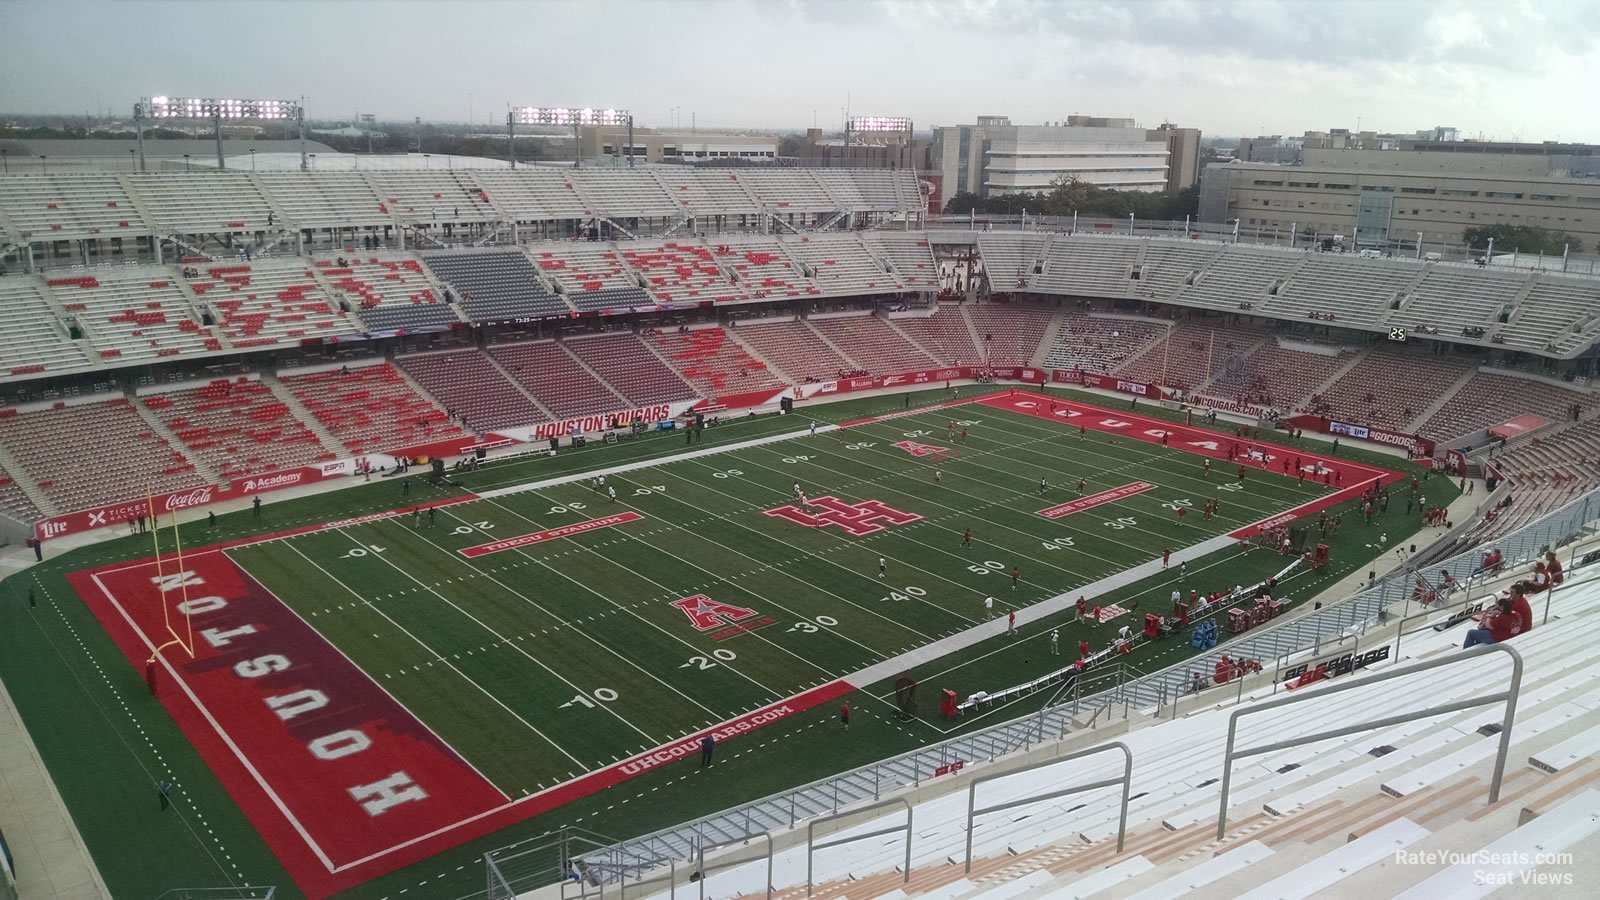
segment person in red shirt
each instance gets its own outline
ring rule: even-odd
[[[1086,618],[1087,610],[1087,602],[1085,597],[1081,595],[1076,602],[1076,606],[1078,621],[1081,622]]]
[[[847,701],[841,705],[839,712],[839,717],[845,731],[849,728],[851,713],[851,709]]]
[[[1087,658],[1090,654],[1090,644],[1086,641],[1080,641],[1079,648],[1081,657]]]
[[[1533,629],[1533,614],[1522,585],[1512,586],[1511,594],[1512,609],[1519,619],[1520,625],[1519,634],[1526,633]]]
[[[1180,525],[1181,525],[1185,516],[1187,511],[1187,507],[1179,506],[1176,511],[1176,514]]]
[[[1167,569],[1170,559],[1170,548],[1163,549],[1162,560],[1162,567]]]
[[[1550,574],[1551,585],[1554,586],[1561,584],[1564,580],[1564,576],[1562,567],[1556,555],[1552,550],[1546,553],[1546,571]]]
[[[1238,469],[1238,479],[1240,482],[1244,481],[1246,472],[1246,468],[1242,463]]]
[[[1509,640],[1521,632],[1521,618],[1514,608],[1514,601],[1510,598],[1499,599],[1494,608],[1486,612],[1482,621],[1478,627],[1468,631],[1464,640],[1463,650],[1482,644],[1494,644]]]

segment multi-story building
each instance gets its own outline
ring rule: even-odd
[[[638,161],[655,163],[701,161],[721,159],[771,160],[777,157],[778,137],[770,135],[746,135],[698,130],[690,132],[664,132],[648,128],[635,128],[628,152],[622,150],[629,143],[627,126],[585,126],[579,129],[579,153],[586,159],[633,156]]]
[[[1060,177],[1067,176],[1102,187],[1121,190],[1160,191],[1168,187],[1169,141],[1187,142],[1187,135],[1166,135],[1136,127],[1132,120],[1073,116],[1063,123],[1029,126],[1012,125],[1006,116],[985,116],[972,125],[935,127],[928,154],[928,169],[942,176],[946,196],[966,191],[985,196],[1048,191]],[[1197,159],[1199,135],[1193,134]]]
[[[1208,166],[1203,173],[1199,215],[1206,222],[1238,221],[1242,228],[1294,230],[1306,241],[1316,235],[1343,234],[1366,246],[1415,243],[1420,232],[1423,245],[1459,246],[1466,227],[1500,224],[1533,226],[1570,233],[1582,244],[1574,252],[1593,250],[1600,241],[1600,178],[1575,177],[1593,157],[1553,154],[1482,153],[1444,150],[1443,145],[1392,150],[1342,149],[1302,149],[1300,166],[1234,162]]]
[[[1170,123],[1164,123],[1146,134],[1149,140],[1165,142],[1167,149],[1167,177],[1165,189],[1169,192],[1174,192],[1194,185],[1198,181],[1201,134],[1199,129],[1178,127]]]

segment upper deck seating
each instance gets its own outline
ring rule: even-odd
[[[1292,274],[1266,306],[1268,313],[1286,318],[1314,318],[1349,325],[1374,324],[1387,316],[1393,302],[1403,296],[1408,285],[1425,273],[1416,263],[1388,260],[1336,258],[1333,254],[1314,253],[1307,256],[1303,265]]]
[[[212,327],[201,325],[171,269],[152,266],[99,267],[84,274],[50,276],[46,283],[67,314],[86,328],[92,352],[106,362],[142,360],[224,349]]]
[[[1600,332],[1600,278],[1571,276],[1541,272],[1534,276],[1532,287],[1513,312],[1509,323],[1497,335],[1509,347],[1547,353],[1569,354],[1592,343]]]
[[[454,289],[454,297],[471,321],[500,322],[529,318],[544,318],[571,313],[572,307],[546,289],[526,256],[516,251],[489,251],[483,252],[430,254],[422,257],[423,264],[440,280]]]
[[[735,286],[752,299],[795,297],[819,294],[821,290],[806,277],[801,267],[788,253],[783,244],[773,237],[757,235],[726,235],[709,242],[711,250],[717,261],[735,280]]]
[[[621,253],[609,243],[575,241],[532,245],[530,252],[541,273],[560,285],[570,303],[580,311],[623,308],[653,305],[653,301],[638,284],[638,276],[624,265]]]
[[[473,182],[470,173],[435,169],[414,170],[396,169],[373,169],[365,173],[387,211],[404,222],[430,226],[434,224],[494,221],[501,218],[486,189]]]
[[[273,208],[248,173],[231,171],[208,171],[187,173],[138,174],[124,176],[149,214],[154,231],[171,234],[194,234],[245,233],[269,230],[277,224]],[[274,225],[268,225],[269,216],[274,216]]]
[[[547,168],[522,166],[515,169],[482,169],[472,171],[470,178],[491,198],[490,202],[515,221],[524,222],[586,218],[592,215],[584,199],[577,194],[566,171]]]
[[[394,219],[388,211],[388,206],[362,172],[264,172],[252,176],[259,182],[274,205],[283,213],[286,223],[274,222],[274,227],[296,227],[306,229],[380,227],[393,224]]]
[[[64,178],[41,173],[0,178],[0,224],[10,220],[14,239],[40,241],[119,237],[128,238],[149,234],[152,229],[134,205],[122,183],[114,174],[83,173]]]
[[[888,265],[873,257],[855,234],[819,234],[792,235],[783,240],[790,255],[809,268],[814,282],[823,294],[850,296],[864,294],[897,292],[904,287],[894,273],[888,271]]]
[[[1134,281],[1132,292],[1141,297],[1162,301],[1170,300],[1182,290],[1188,281],[1205,268],[1223,252],[1226,245],[1214,242],[1190,240],[1152,239],[1146,243],[1143,258],[1138,268],[1139,278]]]
[[[34,279],[8,277],[0,280],[0,327],[6,337],[0,343],[0,376],[22,376],[40,373],[86,368],[90,363],[80,343],[72,341],[58,314],[48,303],[40,290],[40,282]]]
[[[382,258],[374,256],[363,258],[353,255],[344,258],[347,266],[338,266],[338,257],[315,260],[315,270],[327,281],[370,332],[399,331],[461,322],[453,305],[445,303],[440,293],[424,273],[420,262],[411,257]]]
[[[887,260],[893,267],[894,272],[907,287],[930,291],[939,289],[939,273],[931,252],[930,242],[924,234],[894,231],[873,231],[861,233],[861,237],[869,252],[879,258]]]
[[[1033,234],[1005,234],[983,233],[978,236],[979,250],[983,260],[984,273],[987,277],[990,291],[994,293],[1009,293],[1026,290],[1034,277],[1051,239],[1051,235]]]
[[[1144,242],[1124,238],[1074,235],[1056,237],[1050,244],[1044,256],[1043,272],[1033,278],[1030,289],[1046,292],[1108,297],[1119,297],[1135,293],[1131,275]]]
[[[352,334],[362,330],[349,314],[334,304],[302,262],[259,260],[251,264],[215,264],[204,267],[190,283],[201,304],[214,312],[218,328],[234,347],[240,349],[306,341],[320,341],[331,336]]]
[[[839,209],[839,201],[824,188],[817,178],[817,170],[804,168],[746,169],[740,172],[740,178],[768,211],[774,214],[817,213],[832,212]]]
[[[1272,299],[1269,290],[1282,284],[1294,268],[1306,260],[1306,253],[1269,247],[1247,248],[1234,244],[1225,246],[1176,296],[1181,300],[1215,309],[1237,312],[1246,308],[1260,308]]]
[[[609,169],[581,168],[565,172],[590,214],[623,217],[673,217],[686,215],[682,206],[669,193],[652,171],[647,169],[631,172]]]
[[[726,302],[744,298],[742,293],[719,267],[711,250],[697,242],[654,242],[619,244],[620,253],[626,264],[639,272],[652,298],[661,303],[677,303],[713,301]]]

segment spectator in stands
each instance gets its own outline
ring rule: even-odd
[[[1482,644],[1496,644],[1510,639],[1521,632],[1522,621],[1520,615],[1515,611],[1513,598],[1497,599],[1495,606],[1485,613],[1479,627],[1469,630],[1463,642],[1463,650]],[[1529,616],[1531,622],[1531,610]]]

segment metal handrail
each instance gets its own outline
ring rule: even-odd
[[[901,797],[879,802],[844,813],[839,813],[810,820],[807,826],[807,897],[811,896],[813,891],[813,859],[816,851],[904,831],[906,844],[902,884],[909,883],[911,871],[913,831],[913,808],[906,798]],[[904,825],[885,828],[858,835],[815,844],[815,829],[820,825],[845,818],[858,816],[871,811],[897,805],[903,806],[907,817]]]
[[[966,830],[965,872],[971,873],[974,821],[976,816],[1001,811],[1113,785],[1119,784],[1123,787],[1117,836],[1117,853],[1123,852],[1131,787],[1132,753],[1124,742],[1111,742],[1011,771],[976,778],[969,785]],[[1125,757],[1124,771],[1121,777],[1086,783],[979,809],[975,807],[977,789],[981,784],[1072,761],[1114,749],[1121,750]]]
[[[1152,674],[1122,681],[1097,694],[1083,695],[1079,684],[1070,696],[1040,710],[1039,715],[1075,713],[1082,704],[1104,700],[1164,710],[1170,704],[1174,713],[1187,693],[1189,671],[1210,669],[1223,653],[1266,661],[1298,653],[1343,634],[1385,622],[1395,608],[1407,609],[1416,572],[1403,568],[1375,581],[1370,588],[1324,604],[1322,609],[1268,623],[1202,654]],[[756,800],[709,816],[752,819],[750,811],[761,805],[790,806],[790,799],[810,791],[838,794],[838,785],[849,779],[869,779],[873,784],[872,799],[901,786],[919,786],[926,777],[920,773],[960,760],[991,759],[1043,740],[1043,729],[1030,717],[1006,722]],[[1543,546],[1564,546],[1575,541],[1600,508],[1599,489],[1574,500],[1538,520],[1492,542],[1505,550],[1509,566]],[[630,857],[628,869],[666,864],[671,855],[655,849],[672,836],[689,835],[692,822],[615,844],[603,852]],[[1478,568],[1482,548],[1471,548],[1428,568],[1449,570],[1461,581]],[[903,779],[892,772],[899,767],[911,770],[911,776]],[[790,826],[807,817],[802,811],[791,815]]]
[[[1395,726],[1415,720],[1505,702],[1506,706],[1500,734],[1500,742],[1490,786],[1489,804],[1498,801],[1521,686],[1523,663],[1522,656],[1505,643],[1478,646],[1457,654],[1371,675],[1358,680],[1340,682],[1315,694],[1290,695],[1235,709],[1230,716],[1222,773],[1217,840],[1223,840],[1226,834],[1227,812],[1234,759],[1252,757],[1362,732]],[[1424,709],[1278,741],[1244,750],[1236,750],[1238,722],[1241,718],[1313,699],[1372,686],[1387,681],[1476,659],[1492,653],[1505,653],[1511,657],[1513,665],[1510,687],[1505,691],[1428,707]]]

